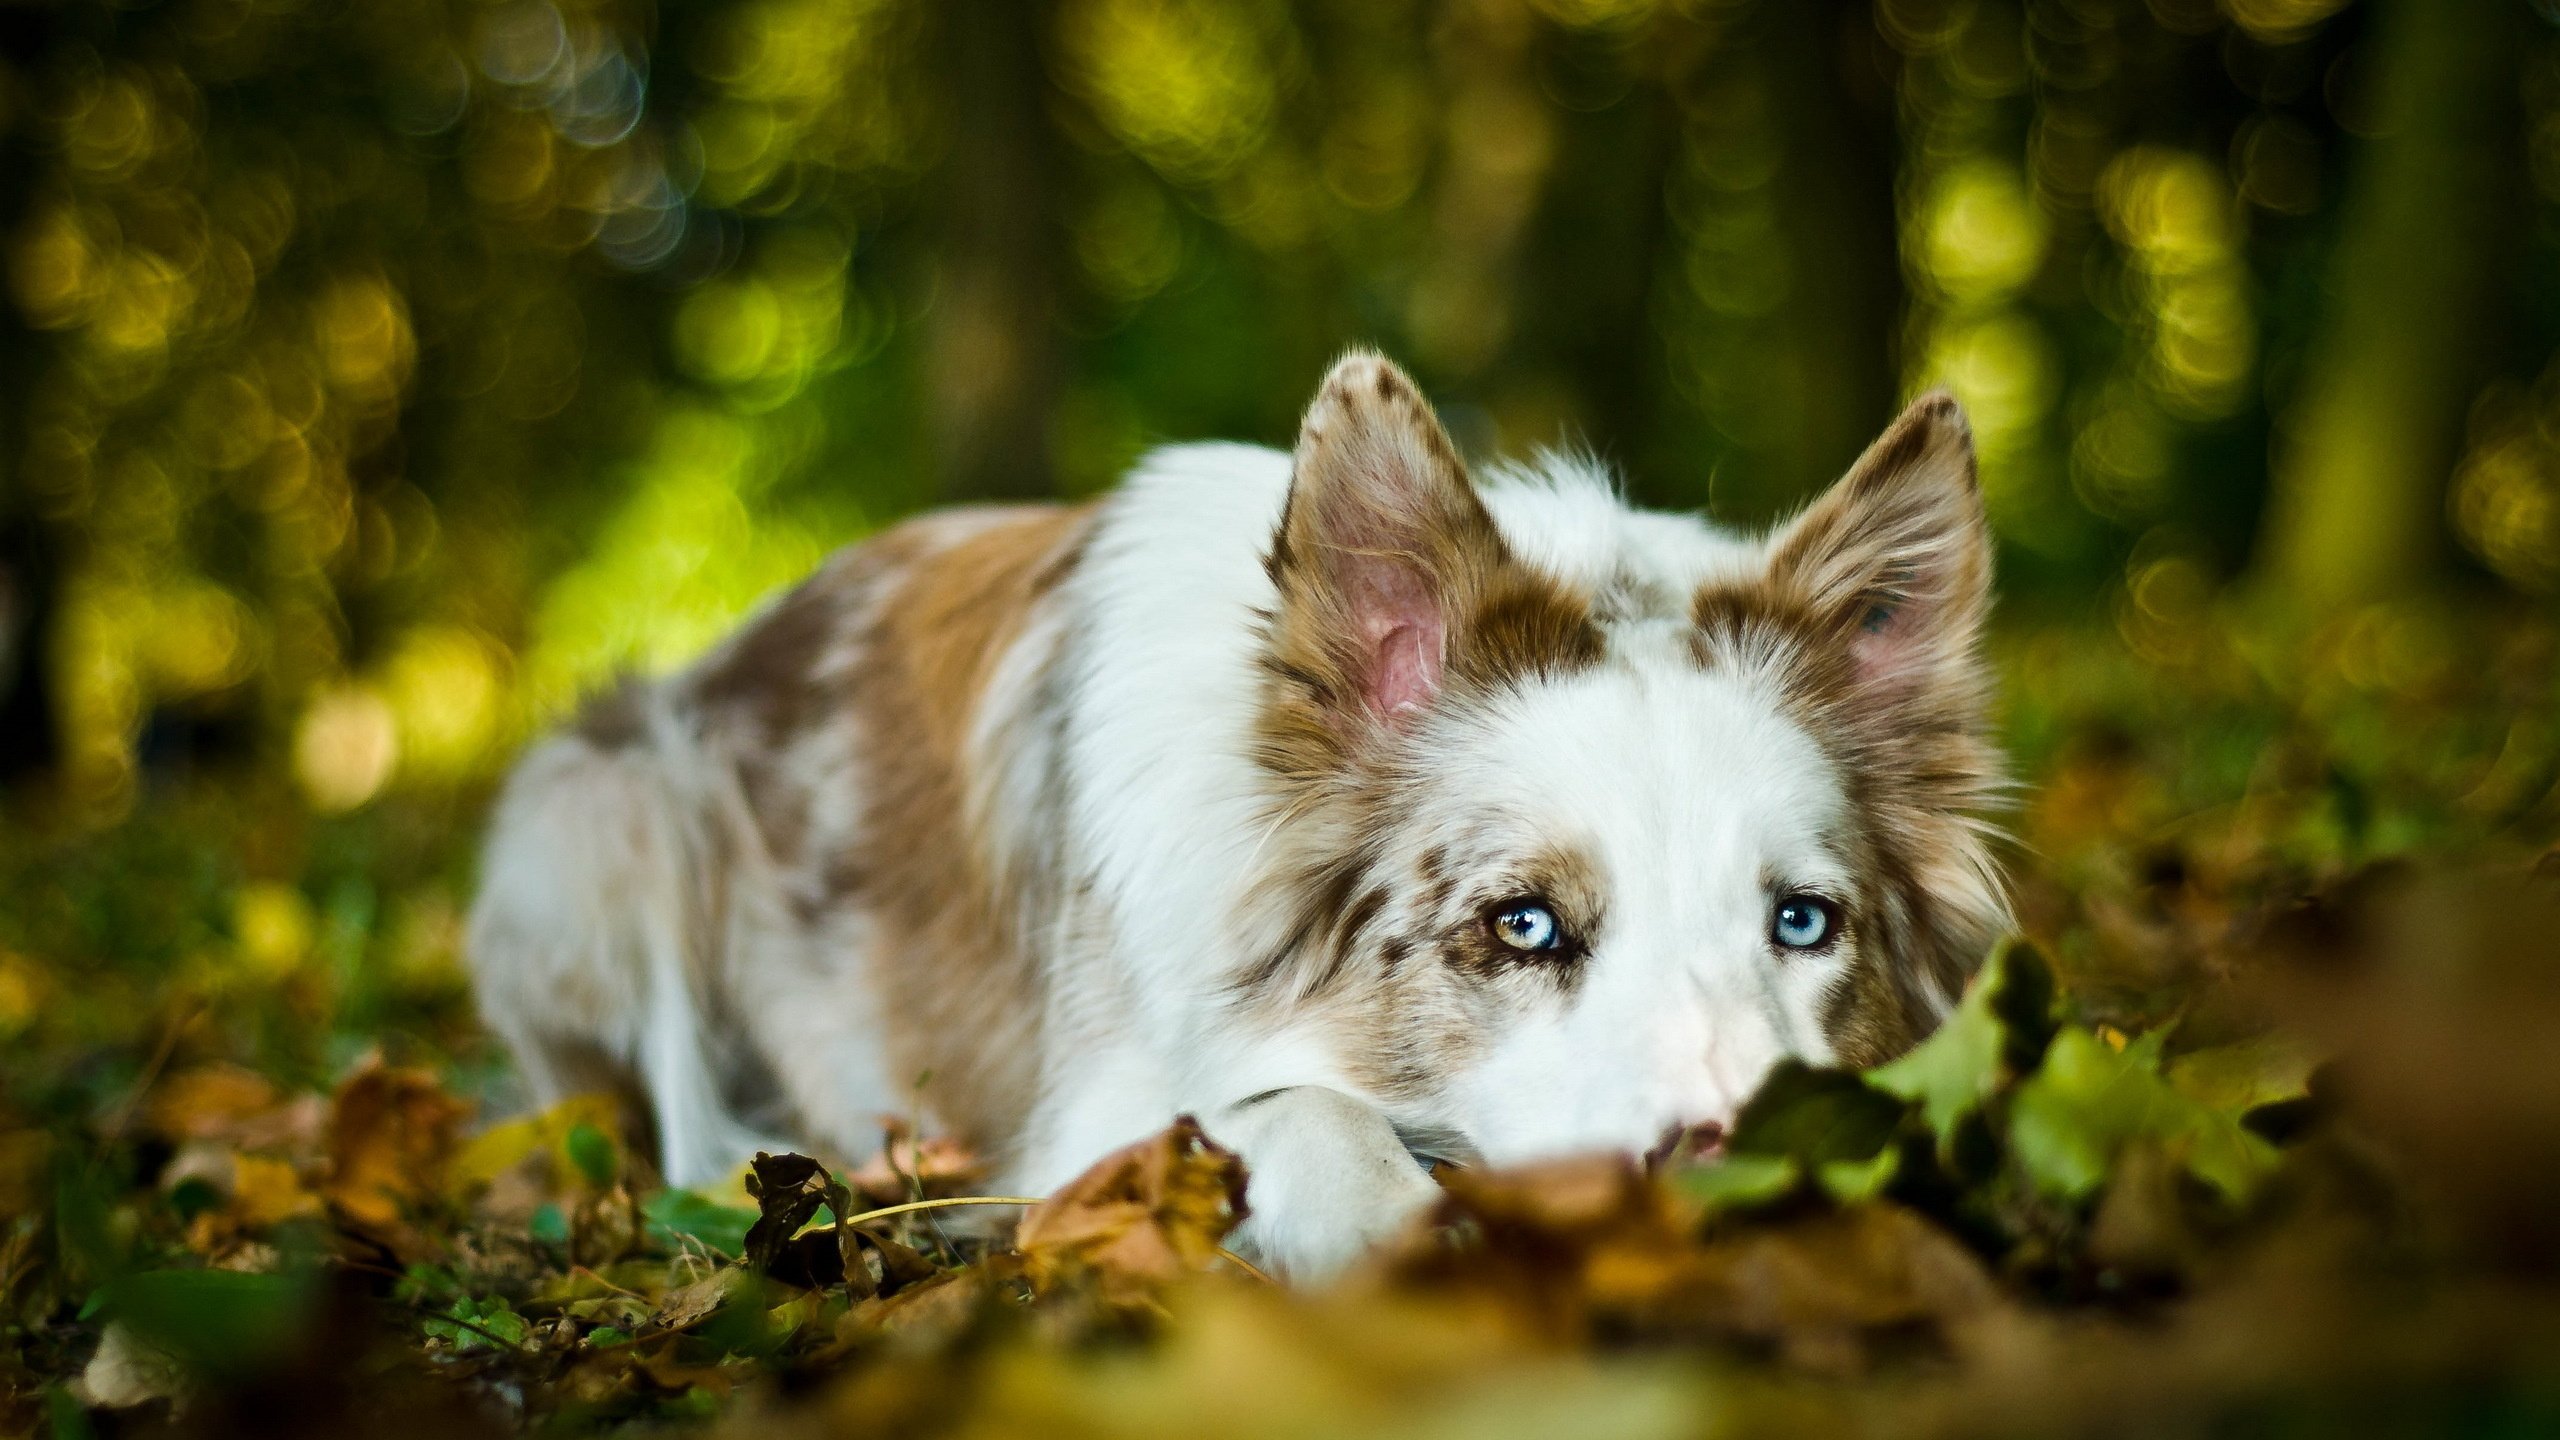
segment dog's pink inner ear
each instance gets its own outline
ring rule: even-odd
[[[1426,706],[1439,687],[1444,639],[1437,623],[1394,625],[1378,642],[1375,668],[1368,687],[1372,708],[1392,721]]]
[[[1316,552],[1311,558],[1331,590],[1344,631],[1341,661],[1361,706],[1371,715],[1399,727],[1427,707],[1441,686],[1447,640],[1445,601],[1424,557],[1429,548],[1428,536],[1401,534],[1365,506],[1350,506],[1351,514],[1334,511],[1332,526],[1320,528],[1306,538]],[[1390,478],[1379,488],[1383,491],[1402,483]]]
[[[1939,629],[1935,623],[1948,603],[1945,595],[1912,593],[1880,589],[1864,593],[1858,600],[1859,621],[1849,645],[1860,679],[1873,683],[1890,683],[1925,668]],[[1906,576],[1901,583],[1909,588],[1914,578]]]
[[[1835,486],[1781,533],[1772,545],[1772,569],[1822,612],[1848,625],[1848,647],[1861,681],[1891,688],[1916,683],[1966,660],[1984,618],[1988,597],[1990,538],[1977,488],[1971,435],[1955,402],[1942,395],[1923,398],[1903,414]]]
[[[1338,363],[1320,388],[1301,431],[1274,575],[1281,589],[1284,629],[1323,655],[1344,720],[1363,718],[1400,728],[1429,705],[1441,686],[1453,612],[1466,570],[1499,541],[1427,402],[1403,374],[1377,356],[1355,354]]]

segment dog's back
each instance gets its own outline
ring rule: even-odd
[[[811,1143],[858,1155],[877,1142],[880,1116],[910,1113],[927,1081],[936,1117],[999,1146],[1019,1129],[1038,1049],[1039,981],[995,896],[984,842],[971,824],[970,719],[996,668],[1016,649],[1054,646],[1054,634],[1025,634],[1091,524],[1087,508],[1021,507],[928,515],[842,553],[694,665],[664,680],[626,682],[527,755],[508,782],[495,815],[467,940],[483,1015],[516,1053],[537,1101],[598,1089],[623,1094],[655,1127],[663,1169],[680,1184],[719,1176],[760,1144]]]

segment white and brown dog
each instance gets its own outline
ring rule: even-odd
[[[1497,1163],[1657,1140],[1726,1120],[1780,1056],[1866,1065],[1927,1033],[2007,918],[1983,810],[1998,784],[1977,641],[1988,603],[1989,548],[1967,427],[1950,398],[1921,399],[1820,502],[1766,539],[1627,507],[1589,466],[1552,458],[1472,484],[1424,398],[1393,365],[1354,353],[1323,380],[1293,454],[1223,444],[1164,449],[1098,504],[952,511],[916,519],[839,555],[686,672],[614,694],[525,758],[500,803],[468,940],[483,1009],[543,1098],[610,1085],[644,1097],[669,1177],[699,1183],[779,1138],[853,1157],[877,1144],[881,1115],[916,1111],[978,1147],[1012,1191],[1039,1193],[1187,1111],[1251,1167],[1245,1250],[1302,1276],[1336,1268],[1434,1198],[1423,1157]]]

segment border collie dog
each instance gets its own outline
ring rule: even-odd
[[[840,553],[684,672],[612,693],[521,761],[498,806],[468,940],[481,1007],[542,1099],[607,1088],[643,1101],[665,1173],[678,1184],[717,1178],[762,1146],[867,1154],[886,1114],[918,1114],[977,1148],[1010,1193],[1042,1193],[1187,1111],[1250,1166],[1243,1251],[1302,1278],[1336,1270],[1433,1201],[1429,1160],[1495,1164],[1713,1135],[1780,1057],[1865,1066],[1905,1050],[1936,1024],[2008,917],[1985,811],[2001,787],[1978,641],[1989,601],[1990,548],[1966,421],[1951,398],[1923,397],[1818,502],[1765,537],[1628,507],[1591,465],[1552,457],[1471,480],[1425,398],[1396,366],[1355,351],[1325,376],[1292,453],[1226,444],[1161,449],[1100,502],[930,513]]]

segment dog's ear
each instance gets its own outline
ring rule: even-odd
[[[1295,451],[1292,484],[1268,565],[1281,600],[1275,637],[1283,664],[1300,674],[1338,729],[1374,723],[1400,729],[1428,705],[1441,686],[1459,630],[1505,557],[1503,542],[1428,402],[1404,372],[1374,353],[1352,352],[1332,366],[1305,416]]]
[[[1941,687],[1969,694],[1975,687],[1975,649],[1988,612],[1992,563],[1991,538],[1978,485],[1972,435],[1958,402],[1942,391],[1915,401],[1831,489],[1772,539],[1769,578],[1807,607],[1823,630],[1848,648],[1859,685],[1896,697]]]

